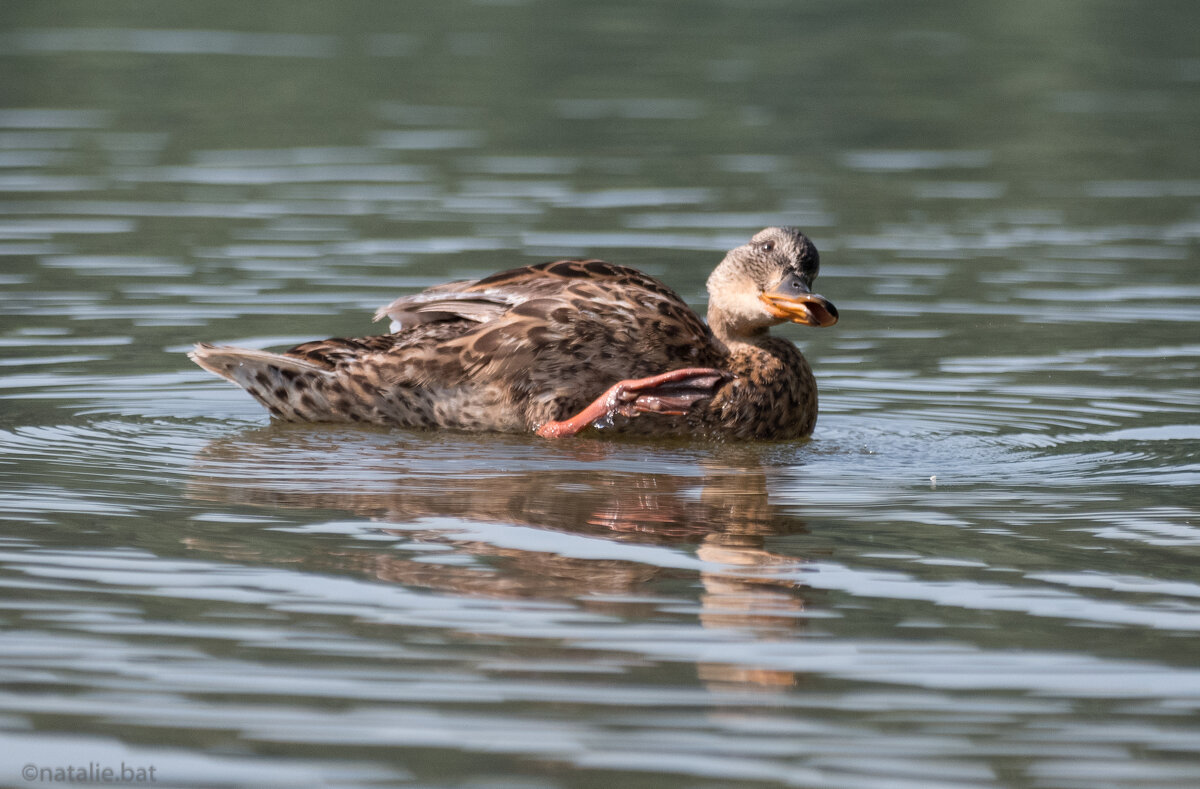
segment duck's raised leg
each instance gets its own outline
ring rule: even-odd
[[[641,414],[685,415],[693,404],[700,400],[712,397],[719,386],[733,377],[730,373],[712,368],[685,368],[645,378],[624,380],[615,384],[585,408],[570,418],[559,421],[552,420],[541,425],[536,432],[540,437],[553,438],[574,435],[596,422],[617,415],[632,417]]]

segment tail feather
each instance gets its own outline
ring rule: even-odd
[[[332,371],[309,360],[266,351],[200,343],[187,355],[199,366],[241,387],[267,408],[276,417],[287,420],[316,420],[328,417],[333,411],[323,384],[336,378]]]

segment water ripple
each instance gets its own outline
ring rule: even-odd
[[[55,29],[18,29],[0,36],[0,51],[9,54],[48,54],[70,52],[122,52],[148,54],[194,54],[287,57],[331,57],[336,51],[337,40],[334,36],[281,33],[256,33],[214,30],[146,29],[119,28],[59,28]]]

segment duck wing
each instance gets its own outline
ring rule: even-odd
[[[386,317],[391,319],[390,332],[394,334],[425,324],[442,321],[463,320],[482,323],[498,318],[508,309],[519,302],[515,294],[500,292],[477,292],[469,290],[478,281],[458,281],[436,286],[416,294],[402,296],[390,303],[379,308],[374,315],[374,320],[378,321]]]
[[[480,298],[493,305],[509,305],[496,318],[477,324],[442,347],[458,359],[470,376],[502,381],[515,390],[567,392],[594,396],[617,380],[661,373],[679,367],[715,366],[722,351],[705,324],[674,291],[643,272],[597,260],[563,260],[520,268],[463,285],[454,295],[458,305]],[[447,302],[438,300],[439,309],[448,307]]]
[[[395,333],[430,322],[463,320],[484,324],[499,319],[509,310],[532,299],[561,296],[573,286],[585,282],[603,284],[608,292],[637,291],[683,304],[678,295],[658,280],[634,269],[595,259],[554,261],[512,269],[477,280],[463,280],[437,285],[419,293],[400,297],[375,311],[374,320],[391,319],[391,332]]]
[[[641,271],[595,259],[552,261],[508,270],[481,279],[452,282],[394,300],[375,314],[392,319],[395,345],[387,355],[386,380],[396,385],[460,385],[466,381],[496,384],[520,400],[538,394],[562,398],[570,390],[572,402],[584,396],[590,399],[619,379],[657,374],[673,368],[713,365],[717,347],[706,325],[672,289]]]

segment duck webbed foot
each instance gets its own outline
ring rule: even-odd
[[[684,415],[698,401],[711,398],[718,388],[733,377],[730,373],[712,368],[685,368],[645,378],[624,380],[615,384],[585,408],[570,418],[559,421],[552,420],[540,426],[536,432],[541,437],[553,438],[574,435],[593,424],[602,423],[618,415],[632,417],[643,414]]]

